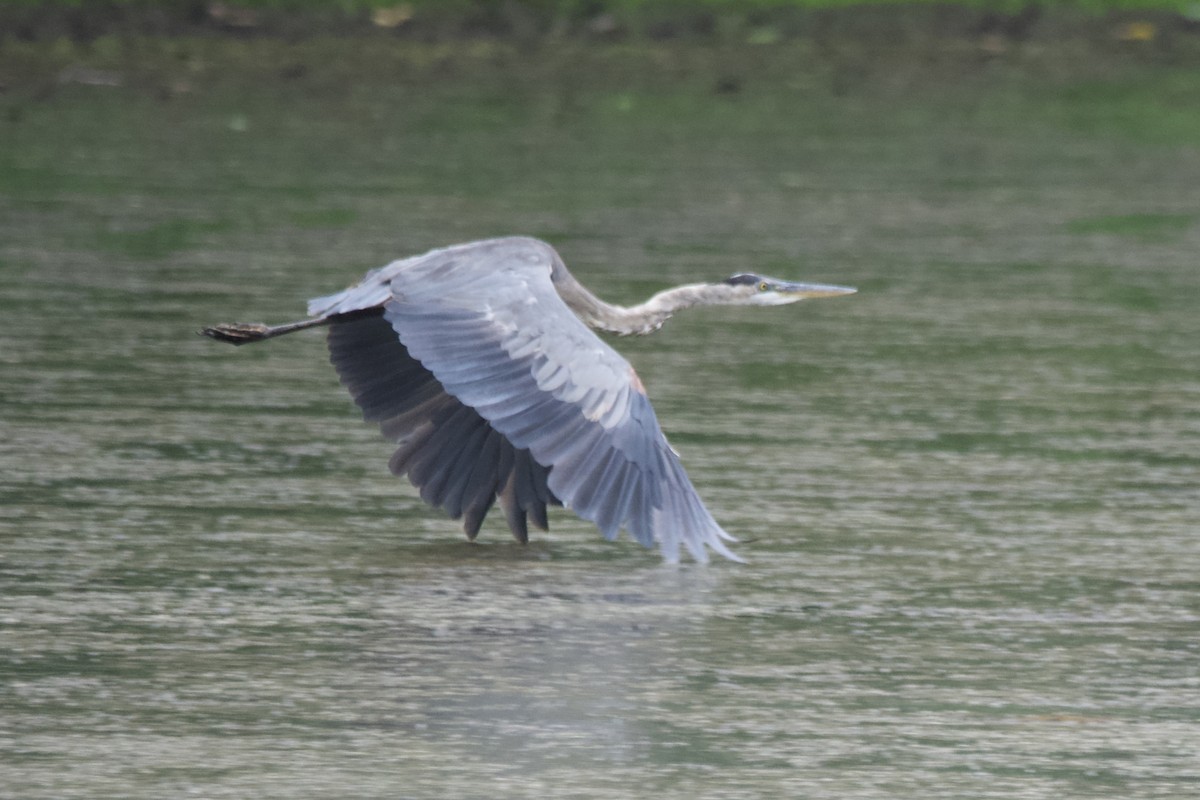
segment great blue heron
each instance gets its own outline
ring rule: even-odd
[[[676,311],[698,305],[768,306],[855,292],[850,287],[789,282],[743,272],[720,282],[685,285],[660,292],[642,304],[626,308],[601,301],[574,279],[553,247],[533,238],[511,237],[456,245],[394,262],[368,273],[357,286],[308,302],[309,319],[284,325],[222,324],[202,330],[206,336],[239,345],[318,326],[327,326],[331,361],[365,417],[400,445],[388,463],[394,475],[406,475],[426,502],[461,520],[467,537],[473,540],[497,497],[514,538],[523,543],[528,539],[527,519],[546,531],[548,505],[566,505],[612,540],[622,527],[647,548],[657,543],[666,561],[677,562],[681,542],[698,562],[707,561],[706,546],[730,559],[740,560],[724,543],[736,540],[719,526],[702,502],[660,428],[641,381],[629,363],[588,327],[622,335],[654,332]]]

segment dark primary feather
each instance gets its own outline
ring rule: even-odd
[[[473,540],[485,516],[499,495],[514,536],[521,541],[527,541],[527,514],[542,530],[547,528],[546,506],[560,504],[546,485],[547,471],[494,430],[479,414],[450,395],[426,368],[410,355],[389,324],[379,315],[335,318],[327,336],[331,360],[341,380],[363,412],[364,420],[378,423],[385,434],[399,445],[388,465],[397,476],[407,475],[427,503],[444,509],[454,519],[463,518],[465,532]]]

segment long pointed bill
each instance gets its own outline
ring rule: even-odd
[[[802,299],[839,296],[857,293],[857,288],[835,285],[808,283],[797,283],[781,281],[772,289],[782,295],[796,299]]]

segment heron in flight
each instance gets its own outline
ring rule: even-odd
[[[708,560],[708,548],[732,560],[741,560],[725,543],[733,541],[705,507],[660,428],[643,385],[630,364],[590,329],[621,335],[653,333],[680,309],[706,305],[774,306],[809,298],[851,294],[853,287],[789,282],[743,272],[716,283],[690,284],[662,291],[637,306],[622,307],[602,301],[574,279],[553,247],[534,238],[508,237],[451,246],[397,261],[368,273],[355,287],[308,302],[309,319],[275,327],[257,323],[219,324],[200,333],[235,346],[325,325],[332,364],[367,421],[378,423],[384,435],[399,444],[388,464],[395,476],[407,476],[426,502],[461,520],[467,538],[474,540],[488,511],[498,498],[512,534],[521,543],[528,541],[528,521],[547,531],[547,506],[566,505],[612,541],[623,528],[647,548],[657,544],[667,562],[678,562],[682,545],[700,563]]]

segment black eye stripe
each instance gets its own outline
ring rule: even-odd
[[[761,281],[761,277],[756,275],[745,273],[734,275],[724,281],[728,285],[747,285],[756,284]]]

